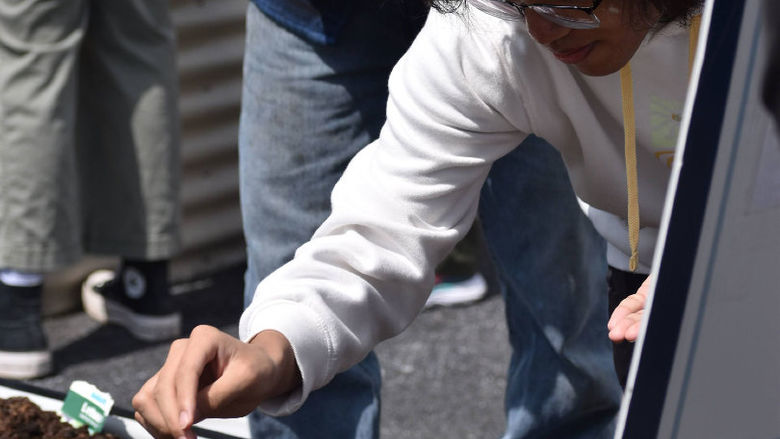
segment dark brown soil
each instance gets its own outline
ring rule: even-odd
[[[69,424],[62,422],[56,413],[49,411],[45,411],[25,397],[12,397],[7,399],[0,398],[0,439],[120,439],[115,435],[103,433],[90,434],[86,426],[75,428]]]

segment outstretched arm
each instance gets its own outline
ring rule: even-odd
[[[629,341],[633,342],[637,339],[641,326],[642,317],[644,310],[647,296],[650,286],[650,276],[648,276],[636,293],[631,295],[626,298],[616,307],[611,316],[608,323],[609,337],[613,342]]]
[[[290,392],[300,385],[300,376],[291,346],[281,333],[273,331],[264,331],[256,335],[249,343],[245,343],[213,327],[203,325],[196,327],[188,338],[176,340],[171,345],[166,361],[160,370],[146,382],[132,400],[136,420],[156,438],[196,438],[191,428],[194,423],[209,417],[236,417],[248,414],[264,400]]]

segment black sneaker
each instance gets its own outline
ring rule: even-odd
[[[123,271],[122,281],[115,278],[115,273],[109,270],[98,270],[89,275],[82,286],[82,301],[86,313],[95,320],[105,323],[109,322],[117,324],[125,328],[138,339],[151,342],[170,339],[180,336],[181,315],[173,309],[169,292],[150,291],[145,288],[143,276],[133,269]]]
[[[0,282],[0,377],[12,379],[29,379],[42,377],[52,372],[52,358],[41,323],[41,314],[42,286],[22,287],[10,286]]]

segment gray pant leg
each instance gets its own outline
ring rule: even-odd
[[[89,251],[142,259],[168,258],[178,248],[178,122],[174,35],[166,3],[150,0],[111,2],[47,2],[36,0],[13,2],[0,2],[0,161],[0,266],[37,272],[53,270],[78,259],[84,246]]]
[[[37,272],[51,270],[73,261],[80,255],[80,229],[78,192],[73,148],[76,113],[77,55],[85,34],[86,20],[86,4],[80,1],[48,2],[33,0],[18,1],[2,0],[0,4],[0,267]]]
[[[83,51],[80,95],[79,138],[77,153],[83,197],[84,245],[89,252],[120,255],[128,258],[154,260],[170,258],[179,247],[179,182],[180,176],[179,143],[178,80],[175,60],[176,42],[167,2],[156,0],[124,0],[120,1],[92,1],[90,9],[90,23]]]

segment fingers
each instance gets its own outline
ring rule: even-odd
[[[212,416],[215,411],[213,406],[204,406],[198,403],[198,396],[203,386],[208,386],[215,377],[207,367],[213,367],[220,371],[224,368],[225,358],[230,356],[230,346],[233,339],[215,328],[209,326],[201,325],[192,330],[188,347],[179,361],[177,372],[173,379],[173,386],[176,390],[176,396],[180,412],[176,414],[180,428],[188,428],[200,418]]]
[[[607,325],[609,332],[609,337],[613,342],[630,341],[636,341],[641,327],[642,317],[645,307],[647,295],[650,289],[651,279],[649,275],[644,281],[635,294],[629,296],[622,300],[612,313]]]
[[[645,297],[644,295],[640,295],[640,292],[629,296],[622,300],[620,304],[614,310],[608,322],[607,326],[609,330],[613,329],[622,321],[630,315],[638,312],[644,309]]]
[[[271,362],[265,350],[238,341],[234,339],[228,339],[221,344],[222,350],[217,357],[221,359],[216,366],[220,369],[218,375],[214,381],[200,390],[197,396],[197,406],[204,412],[204,416],[209,416],[217,412],[220,417],[236,417],[245,415],[255,409],[261,400],[269,396],[269,390],[277,380],[273,373],[278,369]]]
[[[270,397],[286,393],[300,385],[300,376],[292,347],[283,335],[274,331],[263,331],[254,337],[251,343],[246,344],[224,334],[214,365],[217,369],[215,380],[198,391],[197,407],[205,411],[204,415],[209,416],[216,414],[220,417],[236,417],[246,415],[256,408],[260,402]]]
[[[194,401],[190,402],[184,401],[181,395],[187,393],[185,388],[177,386],[179,376],[188,374],[181,366],[182,359],[186,354],[188,346],[191,344],[191,340],[181,339],[173,342],[164,365],[158,373],[158,379],[153,391],[156,404],[166,426],[165,431],[172,433],[177,437],[187,437],[185,431],[189,426],[189,418],[182,422],[183,414],[194,407]],[[192,389],[191,394],[195,393],[198,389]],[[197,386],[197,380],[195,380],[193,386]]]
[[[642,309],[641,311],[627,315],[610,328],[608,336],[611,341],[616,342],[629,341],[634,342],[637,338],[641,327],[643,311]]]
[[[631,322],[628,326],[624,331],[624,340],[631,342],[635,342],[638,337],[641,328],[643,312],[645,311],[641,311],[638,313],[634,314],[635,318],[631,319]]]
[[[256,371],[252,370],[251,364],[245,361],[235,359],[228,366],[227,370],[216,380],[211,384],[201,389],[197,396],[197,406],[204,411],[204,416],[209,417],[208,413],[219,413],[220,417],[235,417],[244,416],[256,408],[262,398],[263,392],[263,382],[257,379]]]
[[[178,408],[174,396],[175,390],[170,388],[167,384],[175,374],[181,356],[186,347],[187,339],[180,339],[172,343],[164,365],[154,376],[147,381],[133,398],[132,405],[136,411],[135,418],[148,431],[156,438],[182,437],[195,437],[191,435],[189,436],[179,427],[178,419],[173,421],[172,413],[178,413]]]
[[[173,438],[173,436],[164,434],[155,428],[153,424],[146,421],[143,417],[139,412],[135,412],[134,419],[155,438],[160,439],[164,439]]]
[[[156,374],[147,381],[133,399],[132,404],[136,411],[134,416],[137,422],[143,426],[150,434],[156,438],[164,438],[163,433],[158,430],[154,425],[164,425],[165,423],[160,413],[156,410],[145,409],[148,405],[147,396],[151,394],[150,391],[156,385],[157,379]]]
[[[234,417],[248,414],[264,399],[287,392],[300,385],[300,376],[291,346],[285,337],[273,331],[263,331],[255,337],[256,343],[245,343],[212,327],[200,326],[193,330],[189,338],[175,341],[171,346],[168,356],[160,371],[146,382],[133,399],[137,419],[150,433],[159,438],[169,437],[195,439],[191,426],[205,417]]]
[[[172,437],[193,439],[197,436],[192,432],[191,427],[196,421],[196,399],[203,371],[212,360],[216,349],[213,345],[213,337],[202,336],[204,332],[208,335],[211,331],[198,330],[193,332],[189,339],[176,340],[171,345],[166,361],[158,372],[146,382],[135,396],[132,403],[136,411],[136,419],[154,436],[160,438]],[[215,332],[220,332],[214,328],[210,328]]]

